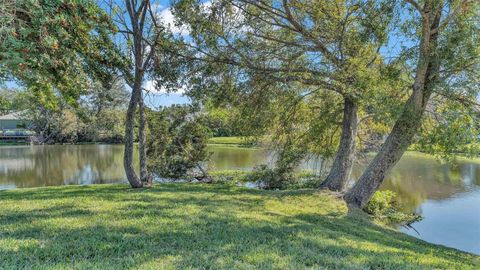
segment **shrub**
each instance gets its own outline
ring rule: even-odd
[[[252,182],[256,183],[261,187],[267,189],[280,189],[284,186],[283,185],[280,180],[278,180],[274,170],[270,168],[269,168],[265,165],[260,165],[256,167],[255,167],[246,177],[247,182]]]
[[[422,219],[420,215],[413,213],[406,213],[400,210],[398,203],[396,199],[397,195],[395,192],[386,190],[388,191],[378,191],[373,195],[371,199],[368,203],[363,210],[367,213],[371,215],[376,219],[387,224],[392,225],[409,225],[413,223]]]
[[[295,179],[288,188],[289,189],[297,189],[312,188],[316,188],[319,186],[323,179],[312,171],[302,171],[295,175],[294,174]]]
[[[286,189],[294,184],[298,180],[293,172],[289,171],[278,170],[277,168],[272,169],[265,165],[260,165],[256,167],[245,177],[247,182],[253,182],[258,184],[258,186],[264,189]]]
[[[210,135],[209,129],[204,125],[202,115],[198,113],[195,107],[188,105],[176,106],[162,109],[157,112],[151,112],[149,115],[149,126],[148,149],[149,167],[153,173],[161,177],[178,179],[194,177],[197,178],[204,178],[209,177],[202,171],[198,171],[199,169],[203,170],[200,164],[208,159],[208,153],[206,149],[207,142]]]
[[[257,187],[265,189],[293,189],[312,188],[316,188],[322,179],[311,171],[302,171],[298,173],[293,173],[289,175],[288,180],[281,178],[283,176],[278,176],[278,171],[269,168],[265,165],[261,165],[250,171],[232,170],[214,171],[208,172],[213,181],[219,183],[231,183],[233,184],[250,182],[255,183]]]
[[[226,170],[222,171],[215,171],[209,172],[210,177],[212,178],[213,182],[220,183],[231,183],[233,184],[246,182],[246,176],[248,173],[247,171],[231,170]]]

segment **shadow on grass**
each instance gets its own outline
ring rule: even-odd
[[[219,194],[227,192],[229,195],[250,194],[255,194],[264,196],[269,195],[268,192],[252,189],[234,186],[226,184],[225,185],[219,184],[212,185],[208,184],[198,184],[168,183],[157,185],[153,188],[147,188],[133,189],[126,185],[115,184],[109,185],[104,184],[98,185],[72,186],[60,186],[40,188],[31,188],[12,190],[0,190],[0,199],[19,199],[19,193],[23,194],[25,199],[33,200],[46,199],[51,199],[78,198],[85,197],[90,198],[94,197],[100,199],[113,199],[126,194],[141,194],[142,196],[146,194],[158,194],[164,192],[169,192],[178,193],[187,192],[191,194],[199,193],[206,194]],[[275,196],[273,192],[271,196]]]
[[[14,211],[8,211],[6,210],[0,211],[0,225],[5,225],[18,223],[22,224],[31,222],[35,220],[43,219],[66,218],[77,218],[83,216],[91,216],[92,212],[88,210],[84,209],[79,209],[73,204],[67,204],[63,205],[58,205],[50,207],[46,207],[41,209],[30,210]]]
[[[42,189],[13,192],[0,192],[0,200],[18,203],[19,207],[0,208],[0,268],[82,268],[115,269],[138,268],[161,269],[209,268],[226,269],[236,268],[279,269],[325,268],[332,269],[403,269],[458,268],[473,267],[473,256],[429,244],[390,230],[332,211],[322,216],[308,211],[290,215],[288,201],[285,209],[266,209],[270,200],[277,202],[289,197],[313,196],[314,191],[285,192],[265,192],[228,186],[190,185],[169,184],[147,190],[129,190],[125,186],[64,188],[58,190]],[[28,200],[43,202],[41,211],[28,209]]]

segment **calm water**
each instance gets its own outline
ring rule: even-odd
[[[441,164],[429,157],[417,154],[406,154],[397,165],[383,185],[382,189],[390,189],[400,194],[403,207],[407,210],[416,211],[424,216],[423,220],[413,225],[420,235],[412,230],[401,229],[406,233],[433,243],[441,244],[478,254],[480,254],[480,163],[461,162],[457,166]],[[68,145],[64,146],[0,146],[0,189],[6,189],[60,185],[125,182],[122,161],[123,147],[118,145]],[[274,158],[272,154],[262,149],[211,146],[209,150],[213,152],[209,166],[216,169],[249,169],[258,164],[271,162]],[[359,177],[363,164],[358,164],[353,173],[353,178]],[[314,161],[305,164],[305,167],[317,168],[318,164]]]

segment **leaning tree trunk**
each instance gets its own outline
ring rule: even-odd
[[[421,125],[424,112],[434,86],[438,77],[440,61],[434,53],[437,47],[438,31],[432,32],[433,29],[438,29],[442,12],[442,7],[437,7],[433,10],[433,1],[427,1],[423,10],[422,19],[422,35],[421,39],[419,57],[412,94],[406,103],[403,112],[397,120],[391,132],[375,157],[370,163],[360,178],[349,192],[344,197],[345,201],[351,206],[363,208],[383,182],[385,177],[394,166],[400,159],[411,143],[414,136]]]
[[[135,172],[133,164],[134,138],[134,121],[137,104],[139,99],[138,96],[140,92],[141,95],[141,80],[135,80],[134,86],[132,90],[132,94],[127,111],[125,128],[124,157],[124,167],[127,178],[130,184],[134,188],[138,188],[143,187],[143,184]]]
[[[422,118],[426,102],[425,100],[425,104],[417,104],[414,100],[414,98],[410,98],[407,102],[406,107],[404,111],[397,121],[388,137],[378,153],[368,166],[360,178],[349,192],[345,196],[345,201],[352,206],[363,208],[373,195],[383,181],[386,175],[399,160],[407,149],[422,122]]]
[[[344,105],[342,125],[342,130],[340,144],[333,163],[330,172],[325,181],[321,182],[320,188],[326,188],[333,191],[339,191],[343,190],[351,174],[355,157],[355,144],[357,129],[357,115],[358,107],[355,101],[347,97],[344,101]]]

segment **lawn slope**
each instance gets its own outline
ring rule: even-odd
[[[283,192],[263,191],[223,185],[185,184],[161,184],[151,189],[133,190],[124,185],[98,185],[43,188],[0,191],[0,269],[213,269],[435,269],[478,269],[478,257],[440,246],[432,245],[394,231],[373,225],[368,222],[348,217],[345,205],[339,200],[325,193],[313,191],[297,191]]]

